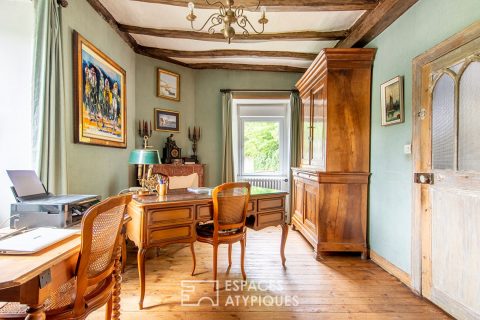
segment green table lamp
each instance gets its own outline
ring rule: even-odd
[[[146,175],[146,165],[161,164],[160,158],[158,150],[150,149],[136,149],[131,151],[129,158],[129,164],[143,165],[143,172],[141,180],[142,190],[143,191],[138,193],[140,194],[145,192],[145,182],[147,178]]]

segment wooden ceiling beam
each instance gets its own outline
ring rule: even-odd
[[[261,71],[282,72],[292,72],[303,73],[308,69],[298,67],[278,65],[264,65],[242,64],[215,63],[196,63],[194,64],[189,64],[189,67],[195,69],[220,69],[233,70],[256,71]]]
[[[294,41],[308,40],[313,41],[332,41],[345,39],[348,33],[347,29],[338,31],[320,32],[312,31],[277,33],[251,34],[247,36],[241,35],[236,35],[232,42],[268,40],[269,41],[281,40]],[[223,35],[219,33],[211,34],[205,32],[201,32],[181,30],[157,29],[153,28],[148,28],[119,24],[118,26],[121,31],[129,33],[168,38],[177,38],[194,40],[211,41],[224,42],[226,41]]]
[[[356,23],[351,29],[347,37],[338,43],[336,47],[340,48],[361,47],[366,45],[377,36],[381,33],[405,12],[419,0],[382,0],[375,9],[366,13],[360,18],[359,23]]]
[[[128,33],[120,30],[119,25],[115,19],[109,11],[103,6],[99,0],[86,0],[92,7],[119,35],[134,51],[138,45],[135,39]]]
[[[197,51],[186,51],[165,49],[150,47],[139,46],[139,48],[142,52],[151,54],[152,55],[162,56],[172,58],[207,58],[230,57],[244,57],[267,58],[288,58],[302,60],[310,60],[312,61],[316,58],[317,54],[313,53],[279,51],[265,51],[243,50],[219,50]]]
[[[293,2],[294,1],[276,0],[262,0],[259,5],[267,7],[267,12],[296,12],[319,11],[345,11],[368,10],[374,9],[378,5],[378,0],[300,0]],[[134,1],[186,7],[189,1],[185,0],[134,0]],[[244,6],[247,11],[254,11],[257,7],[258,0],[244,0],[242,1],[237,1],[235,5],[240,4]],[[195,4],[195,8],[206,9],[214,9],[216,6],[210,6],[203,0],[192,0]]]

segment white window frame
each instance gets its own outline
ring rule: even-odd
[[[284,99],[280,100],[274,99],[235,99],[233,102],[233,114],[234,124],[233,128],[235,145],[234,143],[235,172],[235,177],[240,177],[283,176],[287,177],[289,173],[288,171],[290,166],[290,158],[288,150],[290,149],[290,143],[289,139],[290,131],[289,121],[290,123],[289,101]],[[248,121],[257,121],[261,122],[270,121],[277,122],[281,125],[279,126],[280,134],[280,171],[273,173],[252,173],[244,174],[243,170],[244,168],[244,140],[244,123]],[[258,116],[240,116],[239,109],[241,105],[264,106],[264,107],[273,106],[283,106],[285,111],[283,116],[266,116],[262,115]]]

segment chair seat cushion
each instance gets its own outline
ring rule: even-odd
[[[213,222],[210,222],[206,223],[197,225],[196,229],[197,235],[208,238],[213,237],[214,228],[214,224]],[[220,230],[218,235],[225,236],[237,234],[241,232],[241,228],[237,228],[236,229]]]

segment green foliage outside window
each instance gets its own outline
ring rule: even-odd
[[[245,173],[276,172],[280,171],[279,132],[279,122],[269,122],[251,121],[249,122],[245,122],[244,129],[244,141]],[[249,168],[248,161],[251,164],[253,159],[253,168]]]

